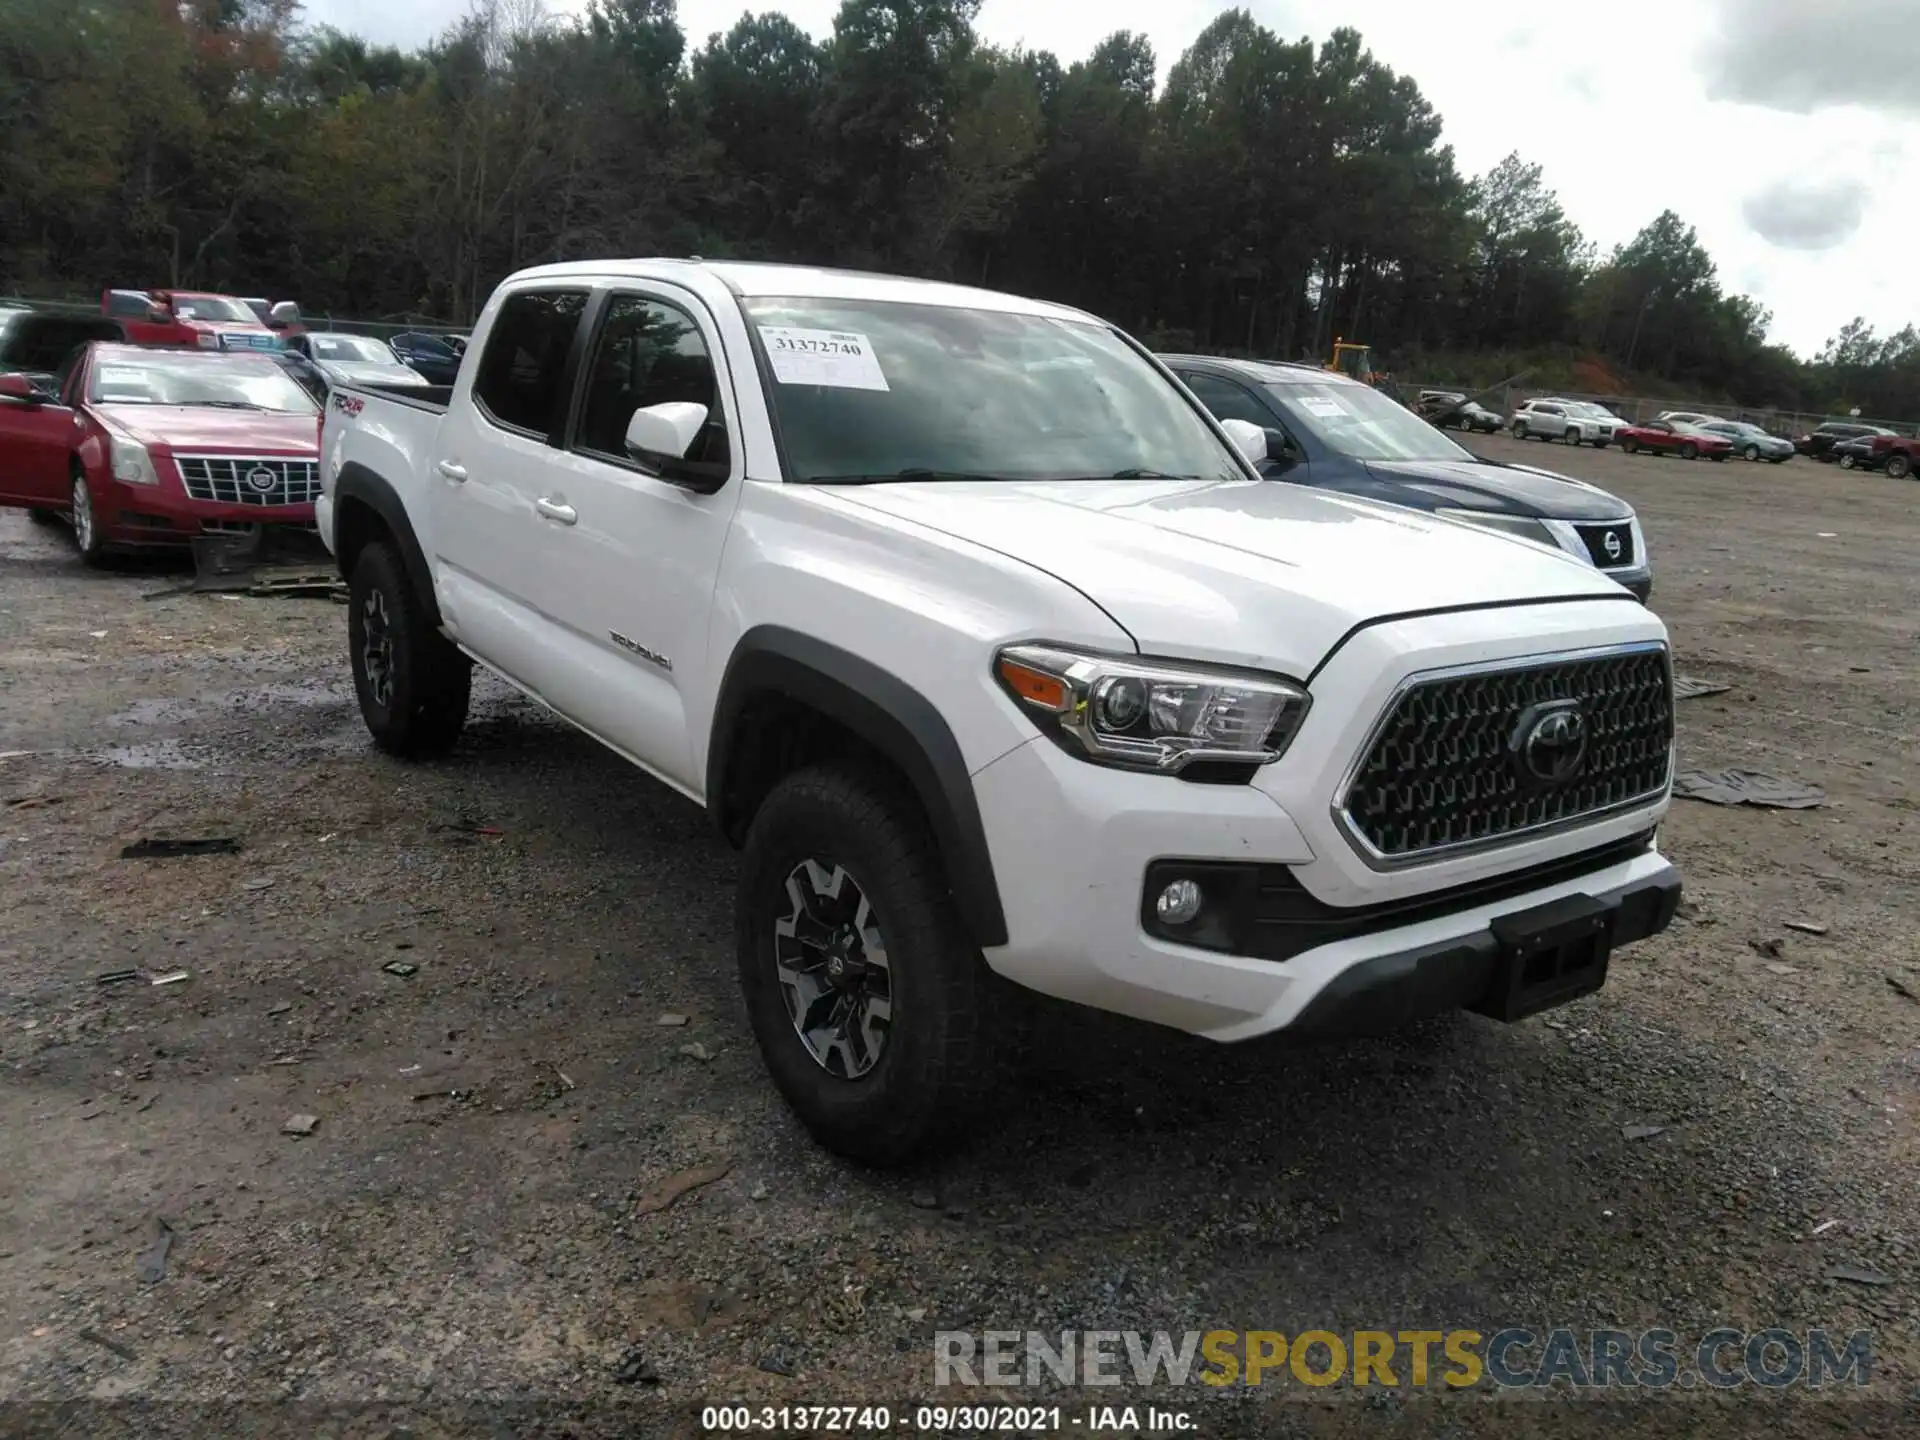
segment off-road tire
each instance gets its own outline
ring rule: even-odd
[[[1895,480],[1906,479],[1912,472],[1912,460],[1903,452],[1896,451],[1890,453],[1885,463],[1885,472],[1888,477]]]
[[[468,713],[472,663],[428,621],[426,608],[392,546],[374,541],[358,552],[349,582],[349,651],[356,692],[365,724],[378,747],[396,756],[418,758],[443,754],[455,744]],[[367,640],[377,621],[384,624],[387,646],[384,675],[375,672]]]
[[[918,805],[885,772],[853,763],[801,769],[780,781],[757,810],[744,843],[736,900],[736,956],[748,1018],[774,1085],[816,1140],[834,1153],[873,1166],[895,1166],[962,1137],[983,1114],[1014,1046],[1008,1024],[1016,1011],[1005,982],[992,975],[955,914],[938,851]],[[831,1073],[796,1029],[779,977],[775,925],[792,910],[787,881],[807,861],[843,869],[869,902],[886,951],[892,1018],[872,1068],[854,1079]]]

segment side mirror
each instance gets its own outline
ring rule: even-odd
[[[687,460],[687,456],[709,420],[709,407],[694,402],[669,402],[638,409],[630,418],[624,439],[628,454],[667,481],[703,493],[712,493],[725,484],[730,470],[728,466]]]
[[[20,401],[29,406],[37,406],[45,402],[47,396],[30,377],[21,373],[0,374],[0,398]]]
[[[1249,464],[1258,469],[1269,457],[1269,443],[1266,431],[1250,422],[1236,419],[1227,419],[1220,422],[1223,430]]]
[[[147,319],[149,323],[160,324],[168,323],[172,318],[172,312],[170,307],[156,302],[149,305],[147,309]]]
[[[268,323],[271,328],[285,328],[300,323],[301,313],[296,303],[289,301],[283,301],[274,304],[269,308]]]

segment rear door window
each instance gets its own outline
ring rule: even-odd
[[[485,416],[498,425],[541,438],[555,431],[569,353],[585,306],[586,290],[527,290],[506,298],[496,316],[473,388],[474,399]]]

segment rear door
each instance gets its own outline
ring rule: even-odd
[[[625,282],[596,295],[564,452],[548,471],[549,485],[534,501],[541,516],[536,603],[554,617],[559,667],[551,698],[561,710],[671,783],[698,794],[705,779],[694,772],[691,713],[717,688],[719,677],[706,675],[708,626],[721,553],[743,486],[742,450],[723,345],[715,321],[697,296],[660,282]],[[704,493],[661,477],[660,457],[629,454],[623,439],[635,410],[669,402],[706,406],[708,422],[686,458],[704,465],[720,488]]]
[[[532,286],[501,298],[469,389],[456,390],[439,429],[427,476],[432,540],[444,609],[461,640],[492,665],[544,698],[558,669],[551,600],[556,577],[543,576],[545,525],[533,502],[551,488],[561,427],[589,288],[578,284]]]

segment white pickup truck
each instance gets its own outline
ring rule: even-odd
[[[1257,478],[1263,433],[1209,413],[1137,343],[1084,312],[982,291],[843,271],[650,259],[569,264],[516,273],[489,300],[451,390],[336,389],[324,417],[319,526],[350,585],[350,659],[362,711],[378,745],[400,756],[447,751],[462,727],[475,660],[707,810],[739,848],[736,957],[750,1022],[775,1084],[824,1145],[874,1163],[900,1161],[986,1114],[1012,983],[1217,1039],[1372,1030],[1455,1007],[1511,1021],[1599,988],[1612,950],[1669,924],[1681,882],[1655,846],[1673,766],[1672,684],[1663,624],[1616,583],[1557,550],[1394,507]]]

